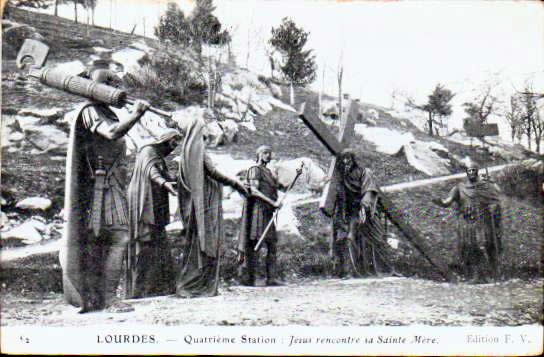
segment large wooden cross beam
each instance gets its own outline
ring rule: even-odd
[[[330,151],[333,156],[328,172],[329,181],[324,188],[320,203],[320,208],[329,218],[333,213],[336,195],[336,186],[338,179],[338,175],[336,175],[337,157],[344,149],[348,147],[354,136],[354,128],[359,109],[355,102],[352,102],[347,116],[342,119],[340,125],[340,130],[338,139],[331,133],[324,122],[317,118],[317,119],[308,114],[304,104],[299,117],[306,125],[326,147]]]
[[[354,128],[357,117],[359,114],[359,104],[352,100],[349,108],[348,115],[342,118],[340,125],[340,130],[338,139],[330,132],[325,123],[318,118],[312,116],[304,104],[299,111],[298,116],[334,156],[328,171],[328,176],[330,180],[325,187],[320,202],[320,210],[329,217],[333,214],[336,196],[336,188],[337,182],[340,176],[336,174],[337,166],[337,157],[344,149],[348,147],[354,136]],[[409,224],[403,212],[395,207],[392,201],[381,191],[380,198],[388,220],[400,230],[406,238],[422,255],[446,280],[450,280],[451,277],[446,266],[436,261],[429,253],[430,251],[420,233]]]

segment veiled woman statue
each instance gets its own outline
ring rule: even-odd
[[[223,235],[222,224],[222,188],[223,184],[231,186],[243,195],[247,195],[248,191],[238,179],[228,177],[218,172],[205,152],[205,146],[202,132],[205,125],[201,119],[194,118],[189,120],[185,119],[179,122],[180,129],[184,135],[180,156],[178,182],[178,195],[180,211],[185,228],[185,235],[186,243],[184,247],[181,271],[177,278],[176,285],[176,294],[181,297],[214,296],[218,294],[218,288],[220,265],[220,252]]]

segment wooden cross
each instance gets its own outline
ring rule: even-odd
[[[340,177],[337,173],[337,157],[344,149],[348,147],[354,136],[354,128],[357,117],[359,113],[359,106],[355,101],[351,101],[348,113],[341,121],[339,135],[338,139],[329,131],[325,123],[318,118],[312,117],[304,104],[298,113],[299,117],[305,124],[316,136],[334,156],[328,171],[328,176],[330,180],[325,187],[320,202],[320,210],[330,218],[333,214],[336,196],[336,186]],[[429,253],[427,245],[419,232],[410,225],[401,210],[397,209],[391,200],[381,191],[380,197],[387,219],[397,227],[411,244],[415,247],[432,266],[436,268],[443,277],[447,280],[451,278],[449,273],[447,267],[437,262]]]

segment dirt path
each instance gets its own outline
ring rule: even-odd
[[[135,307],[135,312],[125,313],[115,313],[97,312],[80,315],[77,309],[63,303],[60,293],[36,299],[2,296],[1,326],[27,325],[58,326],[74,326],[112,324],[132,325],[139,324],[170,326],[191,324],[210,325],[283,326],[287,325],[320,326],[374,325],[391,326],[417,324],[451,326],[476,325],[493,325],[498,326],[531,324],[541,322],[543,279],[528,281],[512,280],[495,284],[476,285],[440,283],[421,279],[387,277],[380,279],[376,278],[340,280],[336,279],[305,281],[280,287],[222,287],[220,296],[211,298],[181,299],[171,296],[128,301]]]

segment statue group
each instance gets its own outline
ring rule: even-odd
[[[257,151],[255,165],[249,168],[244,182],[219,172],[207,155],[203,136],[204,122],[194,118],[180,121],[176,128],[168,129],[153,142],[139,148],[129,186],[125,185],[126,180],[124,167],[126,163],[124,137],[150,107],[146,101],[135,101],[127,118],[119,118],[106,104],[90,101],[81,106],[71,126],[66,175],[65,211],[67,220],[66,243],[61,253],[64,292],[67,302],[81,308],[80,313],[105,309],[115,312],[133,311],[133,307],[118,296],[117,291],[120,281],[124,281],[126,299],[172,294],[185,298],[217,295],[220,273],[220,260],[223,234],[222,199],[222,185],[228,185],[245,197],[238,244],[241,285],[256,286],[257,248],[266,245],[266,286],[281,286],[277,266],[277,235],[273,215],[282,206],[278,191],[284,189],[267,166],[273,155],[273,149],[263,144]],[[354,150],[340,147],[330,179],[332,197],[330,250],[334,268],[333,274],[339,278],[380,274],[396,274],[385,235],[384,222],[387,217],[386,200],[370,170],[360,163]],[[467,181],[456,185],[446,199],[433,199],[434,203],[446,207],[456,202],[459,219],[457,237],[465,278],[477,282],[498,278],[499,256],[502,249],[501,213],[498,187],[488,180],[480,180],[477,167],[471,163],[467,168]],[[176,264],[169,245],[165,228],[170,221],[169,194],[177,197],[180,215],[184,225],[184,246],[180,264]],[[180,146],[178,172],[173,176],[168,170],[165,159]],[[105,68],[90,72],[91,80],[105,84],[110,76]]]

